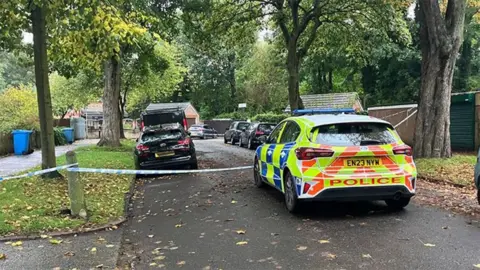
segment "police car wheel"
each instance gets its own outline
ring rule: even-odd
[[[298,212],[299,208],[299,204],[300,204],[296,193],[295,182],[294,177],[289,173],[287,173],[285,179],[285,200],[286,206],[289,212],[293,213]]]
[[[225,136],[224,137],[224,143],[227,144],[228,142]]]
[[[386,203],[389,208],[393,210],[400,210],[407,206],[409,204],[410,200],[410,198],[401,198],[397,200],[385,200]]]
[[[251,137],[248,141],[248,149],[251,149],[252,151],[253,147],[252,139]]]
[[[254,166],[254,182],[255,186],[260,188],[265,186],[265,184],[262,180],[260,173],[260,169],[259,164],[257,157],[255,157]]]

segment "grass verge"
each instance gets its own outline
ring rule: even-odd
[[[456,154],[452,158],[446,159],[439,158],[419,159],[415,160],[419,176],[425,178],[432,180],[436,180],[448,182],[462,186],[473,186],[474,172],[474,166],[476,162],[476,155]]]
[[[129,189],[131,181],[131,176],[123,175],[89,174],[85,173],[79,175],[84,182],[87,207],[90,216],[88,222],[78,219],[74,219],[67,215],[62,215],[60,210],[69,208],[67,180],[52,179],[48,180],[37,177],[0,181],[0,235],[15,234],[29,234],[50,231],[66,231],[84,227],[90,227],[107,223],[118,219],[123,215],[124,207],[124,195]],[[115,148],[91,146],[79,148],[75,150],[80,167],[121,169],[134,169],[132,153],[134,142],[126,140],[122,142],[122,147]],[[57,158],[57,165],[62,165],[66,163],[65,156],[61,156]],[[65,176],[65,171],[60,172]]]

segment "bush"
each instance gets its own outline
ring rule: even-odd
[[[0,131],[7,132],[17,129],[24,129],[28,130],[39,129],[38,108],[36,94],[34,90],[24,86],[17,87],[10,87],[0,94]]]
[[[287,114],[282,114],[268,113],[264,113],[262,114],[258,114],[254,116],[253,116],[251,120],[257,122],[263,122],[278,123],[290,116]]]
[[[249,117],[248,113],[244,112],[235,111],[235,112],[228,113],[224,113],[216,116],[214,119],[224,119],[241,120],[245,120],[249,119]]]
[[[55,145],[57,146],[61,145],[65,145],[67,144],[67,140],[63,132],[62,128],[56,127],[54,129],[54,135]]]

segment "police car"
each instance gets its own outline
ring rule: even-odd
[[[417,174],[410,147],[403,143],[392,125],[387,122],[373,117],[350,114],[354,110],[318,110],[307,115],[290,117],[278,124],[269,137],[263,139],[264,143],[256,149],[254,164],[254,184],[259,187],[268,184],[284,193],[286,206],[291,213],[298,210],[300,201],[317,200],[328,201],[384,200],[389,207],[398,210],[408,205],[411,197],[415,194],[415,183]],[[309,112],[304,110],[297,110],[297,114],[304,114]]]

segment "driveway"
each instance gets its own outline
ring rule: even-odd
[[[132,218],[124,229],[122,252],[119,264],[132,266],[136,269],[151,269],[159,267],[166,269],[383,269],[474,269],[474,264],[480,264],[480,228],[462,217],[438,209],[412,204],[400,212],[389,212],[383,202],[373,203],[314,203],[306,205],[300,215],[289,214],[284,206],[283,195],[271,188],[259,189],[252,184],[252,170],[223,173],[168,176],[151,179],[143,179],[138,189],[132,208]],[[226,167],[252,165],[253,152],[236,146],[224,145],[222,140],[195,140],[199,155],[200,167]]]
[[[28,170],[41,164],[42,155],[40,150],[35,150],[32,154],[28,155],[20,156],[13,156],[15,155],[0,158],[0,177],[15,174],[24,171]],[[89,139],[85,140],[77,141],[70,145],[59,146],[55,147],[55,155],[58,156],[62,155],[69,151],[77,148],[82,146],[86,146],[95,144],[99,141],[96,139]]]

